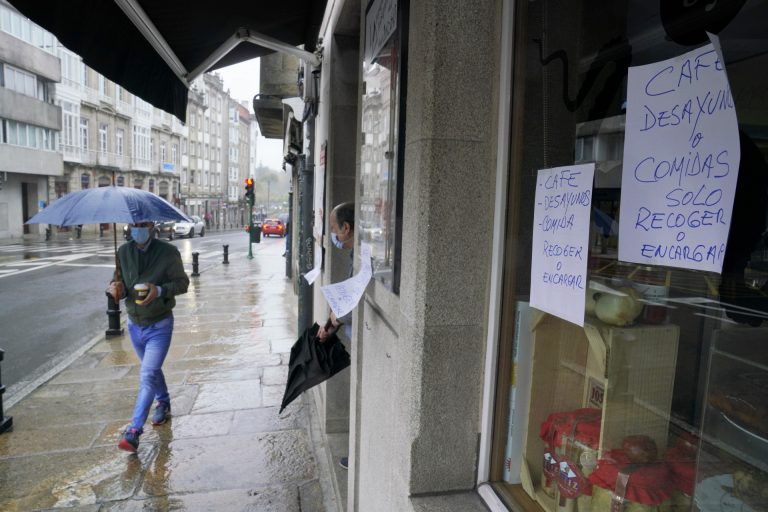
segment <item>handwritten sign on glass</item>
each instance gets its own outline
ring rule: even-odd
[[[739,137],[734,103],[724,67],[715,44],[709,45],[668,60],[629,69],[619,237],[619,260],[716,272],[721,273],[730,223],[740,158]]]
[[[325,297],[336,317],[342,317],[351,311],[358,303],[372,277],[371,252],[371,246],[365,243],[361,243],[360,248],[361,266],[359,272],[351,278],[341,282],[321,287],[321,291]]]
[[[530,305],[583,327],[587,281],[587,264],[593,177],[595,168],[593,163],[539,170],[535,198],[531,276],[531,292]]]

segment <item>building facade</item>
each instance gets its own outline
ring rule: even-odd
[[[25,225],[25,221],[50,202],[66,194],[87,188],[111,185],[139,188],[159,195],[189,214],[206,218],[210,226],[232,226],[241,221],[239,216],[226,217],[230,190],[227,170],[230,162],[228,113],[231,100],[219,75],[204,74],[193,84],[189,96],[187,126],[168,113],[155,108],[85,65],[80,57],[64,47],[50,34],[23,17],[6,2],[0,2],[0,121],[2,128],[0,154],[0,238],[18,238],[26,235],[38,237],[47,226]],[[238,112],[236,152],[235,167],[247,173],[251,142],[249,113]],[[111,225],[83,226],[83,231],[104,233]],[[55,226],[52,232],[69,231],[67,227]]]
[[[189,129],[188,149],[189,155],[189,164],[186,182],[182,187],[182,193],[185,197],[184,208],[189,214],[207,218],[212,226],[224,226],[226,217],[227,187],[226,170],[228,166],[228,150],[227,112],[229,101],[228,94],[224,91],[222,78],[214,74],[205,74],[194,81],[190,90],[187,116]]]
[[[356,240],[370,245],[374,276],[353,313],[350,368],[312,393],[330,446],[348,431],[347,511],[585,510],[717,510],[725,502],[758,510],[768,507],[762,492],[768,473],[759,411],[768,401],[761,379],[766,373],[766,248],[767,124],[762,68],[768,12],[765,2],[530,2],[499,0],[460,2],[333,2],[321,28],[322,66],[303,74],[317,76],[317,116],[304,122],[301,152],[311,160],[318,213],[344,201],[356,201]],[[534,272],[538,265],[564,263],[534,244],[541,234],[537,193],[549,168],[569,171],[584,164],[595,167],[580,257],[585,269],[583,312],[575,323],[549,311],[568,309],[565,288],[531,309],[532,296],[553,279]],[[673,219],[700,189],[725,191],[724,175],[732,176],[733,209],[701,205],[685,211],[688,220],[673,233],[670,248],[727,216],[731,234],[707,257],[722,264],[722,270],[697,270],[697,251],[672,248],[641,261],[620,256],[621,237],[643,237],[647,246],[663,247],[665,226],[621,210],[651,182],[676,176],[658,204],[659,218]],[[323,220],[324,268],[312,291],[313,320],[323,325],[330,311],[319,287],[346,278],[348,256],[330,245],[327,215]],[[641,147],[660,164],[653,180],[622,177],[625,153]],[[700,123],[717,112],[735,114],[738,124],[714,136]],[[648,130],[666,130],[657,144],[643,147],[639,137]],[[630,109],[646,105],[645,128],[630,123]],[[688,130],[681,145],[666,134],[678,125]],[[721,50],[708,46],[707,32],[718,34]],[[683,95],[651,110],[651,102],[672,97],[672,90]],[[645,83],[632,78],[647,69],[657,69]],[[720,155],[722,169],[707,164],[709,154]],[[297,245],[312,245],[311,233],[303,232]],[[665,254],[689,255],[686,262],[663,258]],[[619,231],[622,220],[635,230],[628,236]],[[700,93],[680,92],[698,82]],[[738,149],[719,146],[736,139]],[[727,87],[717,76],[727,72]]]
[[[26,234],[37,235],[45,228],[35,225],[24,225],[26,221],[48,202],[48,177],[60,178],[63,174],[62,155],[57,151],[62,127],[62,110],[54,101],[54,86],[62,81],[61,64],[56,51],[56,41],[52,36],[21,16],[7,2],[0,2],[0,131],[0,238],[20,237]]]

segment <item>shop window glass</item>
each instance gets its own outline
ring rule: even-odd
[[[504,295],[515,299],[503,304],[503,324],[510,326],[502,336],[497,411],[491,474],[503,499],[511,501],[523,494],[547,511],[768,510],[768,265],[768,200],[768,108],[765,67],[768,62],[768,2],[754,0],[734,2],[548,1],[516,2],[517,38],[513,128],[510,191],[510,226],[508,247],[527,248],[508,253]],[[723,98],[727,106],[731,94],[737,118],[741,157],[722,273],[620,261],[618,251],[622,218],[635,214],[621,209],[633,189],[622,178],[625,140],[629,67],[661,62],[709,44],[705,31],[719,34],[730,88]],[[587,260],[585,327],[527,307],[532,285],[531,273],[534,203],[538,170],[581,163],[595,163]],[[693,127],[704,97],[691,98],[691,115],[678,120]],[[695,80],[695,72],[677,78]],[[680,176],[694,176],[692,171],[680,171]]]
[[[356,221],[360,239],[370,244],[374,270],[374,277],[394,292],[399,292],[399,268],[402,221],[402,192],[403,180],[405,127],[403,111],[405,102],[407,64],[405,60],[407,53],[407,15],[408,2],[374,1],[369,2],[366,12],[366,23],[371,36],[366,38],[363,72],[366,93],[363,97],[362,116],[363,145],[361,152],[360,199]]]

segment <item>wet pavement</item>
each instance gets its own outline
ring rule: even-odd
[[[118,450],[117,443],[130,418],[138,385],[139,366],[128,336],[94,339],[94,345],[63,371],[12,406],[5,414],[13,417],[14,430],[0,435],[0,511],[60,510],[93,511],[185,510],[305,512],[338,510],[322,458],[309,400],[305,394],[278,415],[285,384],[290,348],[296,338],[296,300],[291,281],[286,278],[282,239],[254,245],[254,260],[246,259],[247,247],[230,247],[229,265],[209,264],[191,283],[188,293],[177,298],[172,346],[163,368],[172,398],[172,418],[165,424],[154,428],[147,422],[137,455]]]

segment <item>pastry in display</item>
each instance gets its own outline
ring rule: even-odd
[[[641,464],[653,462],[658,458],[658,449],[654,440],[648,436],[642,435],[631,435],[624,438],[622,442],[622,449],[631,463]]]
[[[733,475],[734,491],[734,495],[750,506],[755,510],[768,510],[768,475],[753,469],[735,471]]]
[[[713,407],[721,412],[729,419],[745,429],[763,438],[768,439],[768,390],[768,372],[750,372],[735,375],[711,391],[709,395],[709,402]]]

